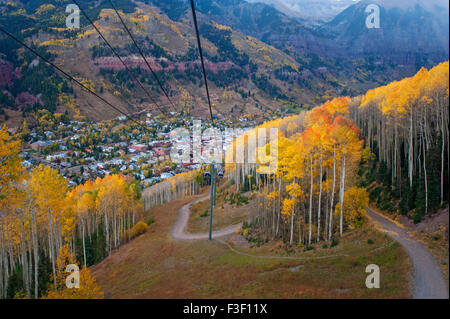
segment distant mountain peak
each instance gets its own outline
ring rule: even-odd
[[[316,29],[324,35],[330,36],[346,47],[346,52],[356,55],[378,56],[398,64],[418,64],[423,63],[423,59],[438,62],[448,58],[449,32],[448,3],[444,0],[361,0],[360,2],[346,9],[331,21]],[[370,4],[380,5],[380,29],[370,29],[365,26],[366,15],[365,7]],[[421,61],[413,62],[415,53],[421,55]]]
[[[314,23],[326,22],[332,19],[341,12],[350,6],[361,0],[244,0],[251,3],[263,3],[272,6],[281,12],[292,18],[300,18]]]
[[[417,5],[427,10],[435,10],[439,8],[448,8],[449,4],[448,0],[361,0],[359,5],[370,4],[376,4],[388,10],[395,8],[399,8],[405,10],[415,8]]]

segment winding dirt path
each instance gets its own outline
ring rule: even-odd
[[[449,294],[445,278],[438,264],[428,250],[419,242],[411,238],[407,232],[407,229],[400,227],[385,217],[367,208],[368,215],[379,229],[398,242],[404,247],[410,258],[413,266],[413,299],[449,299]]]
[[[193,234],[185,232],[189,218],[190,212],[190,207],[195,204],[202,201],[209,199],[209,195],[202,197],[197,199],[181,207],[179,211],[177,219],[172,229],[171,234],[172,237],[179,240],[188,240],[209,239],[209,233],[199,233]],[[235,233],[237,227],[242,224],[237,224],[235,225],[229,226],[221,230],[212,232],[212,237],[215,238],[222,237],[230,234]]]
[[[369,216],[379,230],[384,232],[403,246],[411,259],[414,270],[413,279],[413,299],[448,299],[449,295],[446,281],[440,268],[433,257],[425,247],[419,242],[410,237],[406,229],[399,226],[394,223],[387,218],[367,208]],[[197,203],[208,199],[209,195],[197,199],[181,207],[179,210],[177,219],[171,231],[171,235],[174,239],[181,240],[193,240],[208,239],[208,233],[199,233],[193,234],[185,232],[190,214],[190,207]],[[236,224],[217,231],[213,231],[212,237],[215,239],[234,233],[240,224]],[[217,240],[238,254],[245,254],[234,249],[227,243],[221,240]],[[343,257],[338,255],[322,256],[318,258]],[[267,258],[268,256],[252,256],[250,257]],[[281,258],[277,256],[271,256],[271,258]],[[291,259],[304,259],[295,257]]]
[[[190,207],[202,201],[209,199],[209,195],[197,199],[181,207],[179,210],[177,219],[170,233],[173,238],[179,240],[192,240],[209,239],[209,233],[198,233],[192,234],[186,232],[186,229],[190,213]],[[299,257],[277,256],[254,255],[241,252],[235,249],[230,244],[218,238],[235,233],[237,227],[241,226],[243,224],[241,223],[230,226],[218,231],[213,231],[212,236],[214,240],[228,247],[232,251],[237,254],[255,258],[274,259],[304,260],[329,258],[340,257],[346,257],[346,254],[337,254],[312,257]]]

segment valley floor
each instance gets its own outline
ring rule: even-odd
[[[379,232],[371,225],[359,230],[347,233],[335,248],[322,248],[318,246],[314,251],[297,250],[288,255],[285,248],[279,243],[270,243],[257,248],[249,246],[240,235],[231,234],[218,240],[209,241],[204,239],[192,240],[177,240],[170,235],[176,221],[180,208],[205,195],[186,198],[152,209],[152,215],[156,221],[151,227],[149,232],[121,247],[101,263],[90,269],[104,291],[106,298],[411,298],[409,285],[410,267],[408,256],[401,246],[386,235]],[[381,289],[368,289],[365,285],[366,276],[365,269],[368,264],[376,264],[380,266],[381,274]]]

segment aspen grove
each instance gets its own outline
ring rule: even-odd
[[[63,286],[58,283],[59,274],[68,266],[61,261],[61,252],[70,260],[83,268],[81,277],[96,291],[98,290],[86,267],[97,263],[110,254],[112,250],[130,239],[135,235],[133,226],[144,218],[139,187],[131,179],[117,175],[108,175],[104,178],[90,181],[69,190],[66,181],[57,171],[42,165],[35,168],[29,173],[22,169],[18,155],[21,144],[11,139],[5,125],[0,131],[0,168],[2,172],[0,207],[0,298],[24,297],[33,298],[45,297],[49,293],[54,298],[68,294],[59,293]],[[71,296],[75,298],[90,298],[90,294]],[[99,293],[91,296],[99,298]],[[80,289],[79,293],[87,290]]]
[[[449,175],[449,84],[448,80],[449,62],[444,62],[429,70],[423,68],[414,76],[369,91],[364,96],[335,98],[311,110],[292,116],[269,121],[245,133],[236,139],[226,153],[225,177],[239,192],[255,192],[258,208],[251,214],[250,226],[263,241],[282,239],[288,245],[311,245],[316,242],[335,240],[347,230],[359,227],[364,223],[366,209],[370,199],[388,198],[388,210],[411,215],[417,222],[423,216],[448,205]],[[31,298],[101,298],[102,294],[87,268],[101,261],[122,244],[148,229],[145,213],[155,206],[185,197],[199,194],[202,190],[204,168],[176,175],[142,191],[133,178],[117,175],[109,175],[69,189],[66,181],[55,169],[41,165],[29,171],[21,167],[20,141],[10,135],[5,124],[0,130],[0,298],[26,297]],[[65,290],[61,283],[64,267],[70,262],[82,266],[81,276],[87,285],[78,294]],[[258,132],[278,128],[278,135],[265,134],[261,146],[252,142],[258,140]],[[235,158],[238,151],[245,156],[242,163]],[[257,163],[250,163],[249,158],[255,158]],[[276,162],[276,168],[266,165]]]
[[[230,178],[235,179],[236,187],[246,190],[257,189],[261,209],[253,219],[253,226],[260,229],[264,238],[281,238],[290,244],[305,244],[310,245],[314,242],[331,239],[336,232],[341,235],[346,228],[355,226],[345,222],[349,218],[344,218],[344,202],[346,182],[352,179],[361,157],[362,142],[359,138],[358,130],[353,121],[347,118],[349,113],[348,106],[351,98],[343,97],[332,100],[304,114],[269,122],[258,128],[280,128],[278,140],[268,142],[278,144],[278,166],[275,172],[268,173],[254,164],[231,164],[227,170]],[[258,162],[267,162],[265,151],[248,149],[259,153]],[[233,145],[229,152],[235,152],[239,146],[248,148],[250,144],[245,142]],[[341,204],[339,209],[335,210],[337,202]],[[362,192],[362,196],[368,196]]]
[[[448,205],[449,177],[449,62],[444,62],[429,70],[422,68],[415,76],[391,83],[385,86],[370,90],[361,100],[352,105],[350,115],[361,129],[369,147],[377,154],[378,161],[386,167],[385,180],[386,187],[393,195],[394,200],[400,200],[398,210],[404,213],[414,209],[414,221],[419,221],[422,215],[428,214],[437,208]]]
[[[228,178],[235,182],[237,190],[246,191],[257,190],[261,208],[253,217],[252,226],[260,231],[260,235],[264,240],[281,238],[290,244],[310,244],[320,240],[330,240],[337,235],[341,236],[346,229],[360,226],[364,222],[365,208],[369,203],[367,186],[382,183],[389,174],[386,193],[393,193],[391,207],[403,214],[412,212],[415,221],[419,221],[421,216],[448,204],[449,145],[448,126],[449,122],[448,107],[449,84],[448,79],[449,64],[445,61],[428,71],[424,67],[414,76],[368,91],[366,95],[353,98],[346,97],[336,98],[308,112],[268,122],[241,136],[233,144],[227,154],[230,159],[243,147],[249,159],[254,151],[259,164],[229,164],[227,168]],[[276,142],[278,163],[276,172],[269,172],[261,165],[273,159],[273,154],[269,154],[267,144],[264,150],[258,149],[250,141],[260,128],[279,128],[278,140],[267,140],[268,145]],[[376,175],[369,181],[361,182],[361,167],[369,161],[375,167],[388,168],[381,174]]]

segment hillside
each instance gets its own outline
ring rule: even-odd
[[[315,251],[292,250],[288,253],[285,247],[280,248],[276,245],[266,245],[259,247],[250,247],[241,236],[232,235],[224,241],[182,241],[173,239],[168,235],[177,215],[178,209],[194,198],[187,198],[154,208],[152,215],[157,220],[148,233],[121,248],[98,265],[92,267],[92,273],[105,292],[105,298],[276,298],[301,299],[320,298],[407,298],[411,295],[408,286],[403,284],[401,278],[406,282],[409,266],[406,254],[401,248],[371,226],[361,231],[350,234],[339,246],[331,248],[319,248]],[[366,289],[362,283],[365,277],[363,272],[352,271],[355,266],[365,265],[372,262],[384,265],[386,289]],[[368,239],[374,241],[374,245],[368,243]]]
[[[389,1],[379,0],[375,1],[363,0],[348,8],[338,15],[331,21],[318,28],[320,34],[329,36],[346,49],[345,55],[349,57],[374,56],[378,62],[387,63],[394,63],[406,67],[414,64],[425,66],[429,63],[435,64],[444,60],[448,57],[449,37],[449,9],[448,2],[439,0],[429,1]],[[365,27],[366,7],[370,4],[377,4],[380,8],[380,29],[369,29]]]
[[[430,67],[447,59],[448,53],[448,3],[442,0],[390,1],[358,1],[348,7],[342,0],[343,12],[337,11],[332,20],[313,27],[305,24],[281,12],[274,7],[261,2],[249,3],[245,1],[233,0],[222,1],[206,0],[198,8],[211,19],[230,26],[234,29],[253,36],[290,54],[297,57],[316,55],[324,61],[339,58],[340,64],[351,63],[355,59],[359,59],[373,67],[379,64],[386,66],[399,64],[412,68],[407,71],[411,75],[418,71],[417,66]],[[370,4],[377,4],[381,11],[381,29],[368,29],[364,26],[367,15],[364,10]],[[171,13],[170,5],[166,5],[166,12]],[[422,44],[429,43],[427,48]],[[320,2],[316,2],[316,6],[320,6]],[[415,42],[421,43],[418,47]],[[401,52],[396,52],[401,47]]]
[[[274,98],[284,100],[287,105],[312,105],[322,98],[316,94],[328,87],[329,94],[335,94],[333,85],[326,84],[325,77],[316,69],[314,73],[303,71],[305,80],[298,74],[299,64],[290,56],[255,39],[212,22],[200,24],[206,53],[209,82],[213,82],[212,99],[222,114],[234,117],[244,114],[280,109],[282,104]],[[52,19],[57,12],[62,17],[59,7],[43,5],[39,8],[28,7],[25,15],[19,8],[5,4],[1,22],[7,26],[17,15],[24,17],[23,27],[30,26],[24,36],[33,38],[40,51],[52,54],[54,61],[70,73],[92,84],[96,91],[122,108],[126,113],[149,107],[149,99],[126,74],[123,66],[86,22],[80,31],[68,32],[64,29],[56,27],[58,23],[49,24],[43,29],[40,24],[32,27],[32,21],[43,18]],[[157,8],[138,3],[136,7],[127,8],[130,13],[125,15],[127,23],[133,23],[133,31],[149,60],[181,111],[180,104],[190,108],[184,112],[200,115],[205,114],[206,106],[193,30],[189,20],[172,21]],[[37,107],[59,112],[68,111],[73,117],[80,109],[80,114],[95,120],[107,119],[117,115],[94,98],[90,97],[58,76],[54,75],[56,88],[47,93],[42,91],[38,81],[39,75],[52,74],[49,68],[41,65],[30,54],[24,57],[17,55],[17,47],[3,37],[5,45],[12,48],[2,56],[2,64],[6,74],[3,84],[2,98],[5,102],[7,115],[13,114],[9,110],[18,110],[25,114]],[[135,50],[113,11],[99,8],[89,11],[105,36],[118,51],[131,68],[138,68],[137,73],[147,87],[156,95],[161,106],[167,104],[141,59],[137,58]],[[75,103],[58,103],[58,97],[68,96],[75,99]],[[181,86],[187,93],[187,101],[181,101]],[[25,72],[24,65],[30,65],[36,74]],[[307,86],[302,88],[297,84],[304,80]],[[16,32],[21,30],[20,24],[16,27]],[[77,104],[75,109],[67,104]],[[28,98],[19,98],[26,93]]]
[[[208,79],[211,83],[215,113],[235,119],[245,114],[259,114],[266,116],[308,109],[333,97],[343,95],[357,96],[369,89],[412,74],[421,66],[437,63],[448,51],[442,55],[439,46],[428,46],[431,52],[439,52],[431,61],[428,54],[410,60],[411,51],[399,53],[399,58],[408,62],[402,69],[387,60],[376,61],[357,49],[353,58],[337,59],[352,46],[345,41],[345,33],[334,38],[325,32],[326,26],[319,33],[266,4],[241,1],[207,1],[198,3],[200,26],[207,63]],[[174,111],[202,117],[208,111],[188,3],[179,0],[165,1],[154,0],[149,2],[116,1],[126,21],[175,104],[176,110],[167,101],[112,10],[106,1],[95,2],[80,1],[81,5],[121,56],[167,112]],[[96,92],[128,113],[144,110],[156,109],[148,97],[126,73],[123,66],[106,46],[82,15],[80,30],[68,31],[65,27],[65,5],[71,1],[48,1],[45,5],[31,1],[11,1],[0,4],[0,24],[7,27],[9,31],[26,39],[68,72],[92,86]],[[94,120],[110,119],[119,115],[94,97],[87,94],[42,63],[29,53],[21,54],[17,45],[0,34],[1,47],[0,62],[2,73],[0,80],[1,115],[10,127],[21,125],[23,115],[33,122],[32,112],[42,107],[53,112],[66,113],[72,118],[85,117]],[[427,39],[435,37],[435,28],[430,30]],[[42,78],[50,79],[44,86]],[[334,18],[341,21],[345,15]]]
[[[167,178],[143,189],[138,180],[142,176],[127,173],[127,169],[114,170],[71,186],[59,170],[46,164],[23,166],[22,138],[32,133],[25,126],[22,132],[11,134],[5,125],[0,130],[0,298],[7,298],[206,298],[419,298],[448,298],[448,291],[442,270],[448,263],[448,221],[448,143],[449,139],[448,84],[449,62],[444,62],[429,70],[423,68],[413,76],[368,91],[363,96],[335,98],[300,114],[273,120],[247,131],[236,139],[226,153],[225,172],[217,190],[205,173],[209,165],[204,165]],[[265,140],[253,162],[229,161],[234,152],[247,147],[248,155],[259,150],[249,139],[258,129],[277,128],[280,133]],[[92,126],[87,137],[78,137],[91,158],[104,150],[96,148],[103,135]],[[65,267],[72,264],[82,265],[80,290],[68,288],[65,280]],[[207,190],[216,198],[211,217],[221,229],[213,228],[213,241],[206,241]],[[379,266],[383,274],[381,289],[368,289],[366,267],[373,264]],[[146,175],[172,165],[174,169],[182,164],[158,161],[145,163]],[[102,131],[115,131],[115,145],[126,132],[126,126],[103,123]],[[400,216],[410,219],[419,226],[407,228],[394,220]],[[390,218],[368,207],[375,205]],[[116,156],[123,161],[128,158],[124,152]],[[155,151],[161,151],[163,141],[159,140]],[[142,152],[148,146],[134,144]],[[86,147],[95,143],[96,153]],[[142,157],[136,161],[142,165],[146,160]],[[437,261],[425,247],[430,247]],[[130,127],[136,136],[140,131]],[[189,234],[186,229],[199,232]]]

